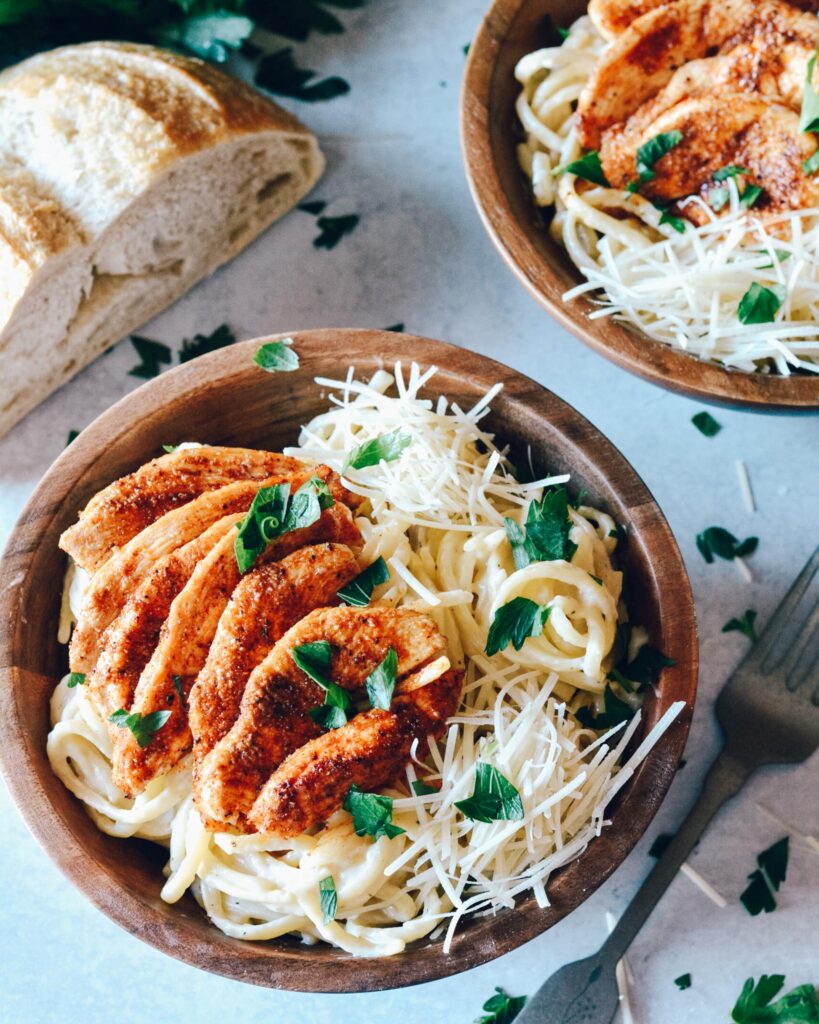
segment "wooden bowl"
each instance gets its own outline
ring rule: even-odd
[[[533,199],[530,185],[517,163],[516,147],[523,135],[514,108],[520,89],[513,72],[520,57],[545,45],[548,15],[556,26],[567,27],[587,9],[586,0],[495,0],[483,21],[469,51],[461,100],[461,135],[467,175],[475,203],[486,228],[502,257],[530,293],[559,323],[592,348],[624,368],[662,386],[708,401],[776,410],[819,410],[819,375],[787,377],[749,373],[708,363],[654,340],[637,329],[609,318],[588,320],[595,305],[585,296],[564,304],[563,293],[585,280],[562,247],[553,240]]]
[[[69,879],[103,912],[138,938],[190,964],[240,981],[301,991],[364,991],[408,985],[461,972],[511,950],[553,925],[587,898],[619,865],[648,826],[671,782],[686,740],[696,691],[697,637],[690,585],[674,537],[651,495],[621,454],[584,418],[540,385],[496,362],[437,341],[383,331],[327,329],[293,335],[301,363],[299,371],[270,376],[251,364],[259,341],[249,341],[184,364],[139,388],[97,419],[56,460],[23,510],[0,565],[0,763],[12,794],[33,834]],[[423,941],[394,958],[357,959],[324,945],[307,946],[289,939],[260,943],[231,939],[213,927],[190,895],[171,907],[159,899],[165,850],[143,841],[115,839],[99,832],[82,806],[52,773],[46,754],[50,695],[66,667],[66,651],[55,641],[65,556],[57,548],[58,537],[97,490],[156,455],[162,444],[194,439],[212,443],[266,447],[274,451],[296,442],[300,426],[326,407],[326,393],[312,382],[315,375],[339,377],[350,363],[365,375],[400,360],[441,367],[430,388],[468,406],[499,380],[505,388],[494,401],[491,428],[520,451],[530,444],[536,469],[572,473],[571,489],[586,488],[591,503],[606,509],[629,529],[624,564],[630,613],[677,664],[664,672],[659,697],[649,696],[645,724],[651,727],[674,700],[684,700],[687,707],[625,787],[614,809],[613,822],[579,859],[556,875],[549,888],[552,907],[541,911],[529,897],[514,910],[464,922],[447,957],[436,942]]]

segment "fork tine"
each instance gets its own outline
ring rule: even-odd
[[[807,563],[765,627],[758,641],[751,650],[746,660],[761,663],[761,671],[768,672],[775,668],[792,647],[792,643],[801,626],[801,621],[797,621],[795,614],[819,569],[819,547],[818,545]]]
[[[819,665],[819,601],[817,601],[794,645],[793,655],[788,657],[786,672],[786,685],[788,689],[794,691],[799,688],[802,684]]]

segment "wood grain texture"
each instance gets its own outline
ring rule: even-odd
[[[301,369],[292,373],[266,374],[251,363],[259,341],[249,341],[184,364],[138,389],[96,420],[53,464],[21,514],[0,565],[0,764],[13,796],[31,831],[68,878],[103,912],[138,938],[196,967],[255,984],[304,991],[364,991],[409,985],[460,972],[515,948],[556,923],[591,894],[620,864],[649,824],[671,782],[685,744],[695,697],[698,659],[695,617],[689,583],[674,537],[648,490],[619,452],[584,418],[537,383],[487,358],[428,339],[382,331],[326,329],[294,334]],[[572,472],[571,490],[586,488],[589,502],[606,509],[629,529],[625,548],[626,596],[632,617],[677,664],[663,673],[661,693],[646,704],[646,727],[650,727],[675,699],[686,700],[687,708],[623,790],[614,806],[613,823],[580,859],[557,874],[548,888],[552,907],[541,911],[529,897],[514,910],[464,923],[447,957],[436,942],[421,941],[398,957],[362,960],[322,945],[304,946],[293,940],[249,944],[227,937],[212,926],[190,895],[172,907],[160,900],[162,848],[137,840],[118,840],[99,832],[83,808],[52,773],[45,753],[49,696],[66,667],[66,652],[55,642],[65,556],[56,548],[59,535],[98,489],[157,454],[163,444],[192,440],[279,449],[296,441],[300,425],[327,406],[313,379],[315,375],[339,376],[350,362],[364,376],[399,359],[441,367],[429,391],[446,394],[466,408],[498,380],[504,383],[488,424],[521,456],[530,444],[536,471]]]
[[[461,138],[468,181],[481,219],[503,259],[526,289],[559,323],[592,348],[629,371],[662,386],[702,400],[774,411],[819,411],[819,375],[787,377],[749,373],[708,363],[651,339],[637,329],[605,317],[594,321],[587,317],[595,308],[589,298],[581,297],[566,305],[561,296],[584,279],[563,248],[551,237],[532,198],[530,185],[517,164],[516,147],[523,135],[513,107],[520,89],[513,72],[520,57],[545,45],[547,15],[558,26],[567,27],[586,10],[586,0],[495,0],[470,47],[461,99]]]

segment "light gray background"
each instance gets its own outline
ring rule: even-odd
[[[360,213],[360,227],[331,253],[314,249],[315,220],[296,210],[214,278],[201,285],[142,332],[179,348],[182,338],[227,321],[241,337],[320,326],[383,326],[404,320],[409,331],[446,339],[500,359],[544,383],[590,418],[629,458],[665,510],[686,559],[697,601],[702,649],[700,695],[684,768],[651,831],[609,883],[561,925],[517,951],[469,974],[399,992],[333,997],[266,991],[207,975],[165,957],[121,931],[95,910],[69,885],[31,839],[2,788],[0,874],[3,880],[0,1019],[18,1024],[167,1021],[221,1024],[225,1021],[330,1024],[340,1020],[373,1024],[461,1024],[472,1021],[496,984],[526,994],[559,965],[591,952],[605,938],[605,910],[618,914],[650,866],[647,850],[656,833],[675,829],[718,745],[710,706],[719,687],[747,648],[742,635],[720,633],[726,620],[753,606],[763,624],[815,544],[819,487],[816,420],[713,409],[724,430],[713,440],[702,438],[689,421],[702,406],[638,380],[582,347],[535,305],[501,263],[479,222],[465,184],[458,139],[458,95],[467,44],[482,14],[483,0],[372,0],[370,7],[344,15],[346,35],[313,39],[298,51],[301,63],[349,79],[351,94],[324,104],[287,104],[319,134],[330,166],[313,197],[327,199],[330,214]],[[631,950],[638,1024],[708,1024],[725,1021],[746,976],[784,972],[789,985],[819,979],[819,855],[795,840],[777,912],[752,919],[737,902],[757,852],[784,834],[757,806],[765,803],[803,832],[819,834],[818,759],[797,769],[766,770],[715,820],[691,862],[730,902],[722,911],[680,876]],[[127,339],[36,410],[0,442],[0,543],[4,540],[28,494],[63,446],[68,429],[81,428],[139,382],[126,373],[138,361]],[[728,562],[706,566],[693,544],[696,532],[713,523],[760,539],[750,586]],[[744,510],[733,464],[739,456],[747,462],[758,504],[755,516]],[[693,975],[693,988],[679,993],[672,980],[685,971]]]

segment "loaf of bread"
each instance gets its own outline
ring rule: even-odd
[[[111,344],[153,316],[242,249],[313,187],[325,165],[314,136],[290,115],[247,86],[206,63],[147,46],[102,42],[64,48],[33,57],[0,74],[0,429],[2,433]]]

